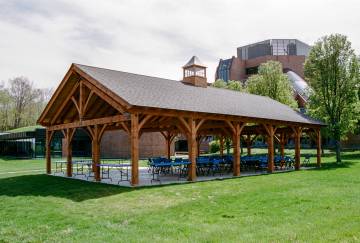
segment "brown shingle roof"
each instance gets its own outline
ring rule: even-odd
[[[136,74],[94,67],[77,64],[74,65],[130,104],[134,106],[169,109],[183,111],[199,112],[216,114],[229,115],[294,122],[309,124],[324,125],[323,123],[315,120],[285,105],[267,97],[223,89],[211,87],[204,88],[191,86],[178,81]]]

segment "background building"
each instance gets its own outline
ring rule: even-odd
[[[284,73],[287,74],[294,90],[295,97],[298,102],[299,107],[303,108],[307,101],[308,97],[308,85],[304,78],[304,63],[310,51],[310,46],[305,43],[295,39],[271,39],[251,44],[237,48],[237,57],[234,56],[228,59],[220,59],[215,75],[215,79],[221,79],[227,82],[230,80],[246,81],[248,77],[258,72],[258,68],[261,64],[271,60],[278,61],[282,64]]]

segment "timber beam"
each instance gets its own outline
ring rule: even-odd
[[[117,115],[113,116],[87,120],[79,121],[63,124],[50,126],[46,128],[50,131],[59,130],[71,128],[77,128],[90,126],[95,125],[109,124],[114,123],[128,121],[130,120],[130,118],[124,115]]]

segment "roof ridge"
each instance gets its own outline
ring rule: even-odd
[[[182,80],[176,80],[167,78],[163,78],[155,76],[146,75],[142,74],[129,72],[106,68],[95,66],[88,65],[76,63],[72,63],[75,65],[80,66],[85,66],[87,67],[101,69],[111,71],[125,73],[133,75],[142,76],[151,78],[155,78],[160,79],[172,81],[179,82]]]
[[[165,80],[173,81],[182,84],[181,80],[176,80],[164,78],[153,76],[140,74],[117,70],[113,69],[105,68],[94,66],[76,63],[72,63],[75,65],[85,66],[87,67],[100,69],[112,71],[116,72],[125,73],[133,75],[141,76],[145,77],[154,78]],[[206,88],[210,88],[223,90],[227,92],[230,92],[238,94],[242,94],[260,97],[264,98],[268,98],[272,100],[270,97],[246,92],[233,90],[224,88],[218,88],[210,85]],[[191,86],[189,87],[197,87],[189,85]],[[278,103],[282,104],[281,102]]]

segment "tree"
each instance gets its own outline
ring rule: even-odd
[[[246,89],[241,81],[231,80],[230,80],[226,82],[221,79],[217,79],[212,85],[214,87],[219,88],[230,89],[230,90],[246,92]]]
[[[9,115],[11,114],[11,98],[7,89],[3,88],[5,87],[4,86],[0,87],[0,131],[7,130],[10,128],[10,119]]]
[[[281,63],[276,61],[268,61],[268,62],[261,64],[258,69],[258,74],[250,76],[247,82],[247,91],[250,93],[269,97],[282,103],[290,106],[296,109],[297,105],[294,98],[293,91],[291,87],[290,82],[286,74],[283,73]]]
[[[319,118],[327,123],[330,136],[336,141],[336,159],[339,164],[341,162],[340,145],[341,139],[354,129],[355,125],[359,119],[359,97],[357,93],[359,85],[359,66],[358,61],[349,41],[345,35],[335,34],[323,37],[315,43],[311,50],[308,58],[305,64],[305,75],[313,91],[310,95],[309,106],[309,114],[315,118]]]
[[[232,90],[244,92],[246,92],[246,89],[244,87],[242,82],[240,81],[230,80],[228,83],[226,88]]]
[[[9,92],[11,99],[12,97],[14,113],[13,111],[14,116],[14,120],[13,127],[16,128],[20,126],[23,118],[24,118],[24,113],[27,107],[28,108],[40,95],[41,91],[37,89],[34,89],[33,84],[33,83],[29,81],[26,77],[17,77],[9,80],[10,87]]]
[[[217,79],[213,84],[212,82],[212,86],[218,88],[226,88],[227,84],[224,80],[220,79]]]

